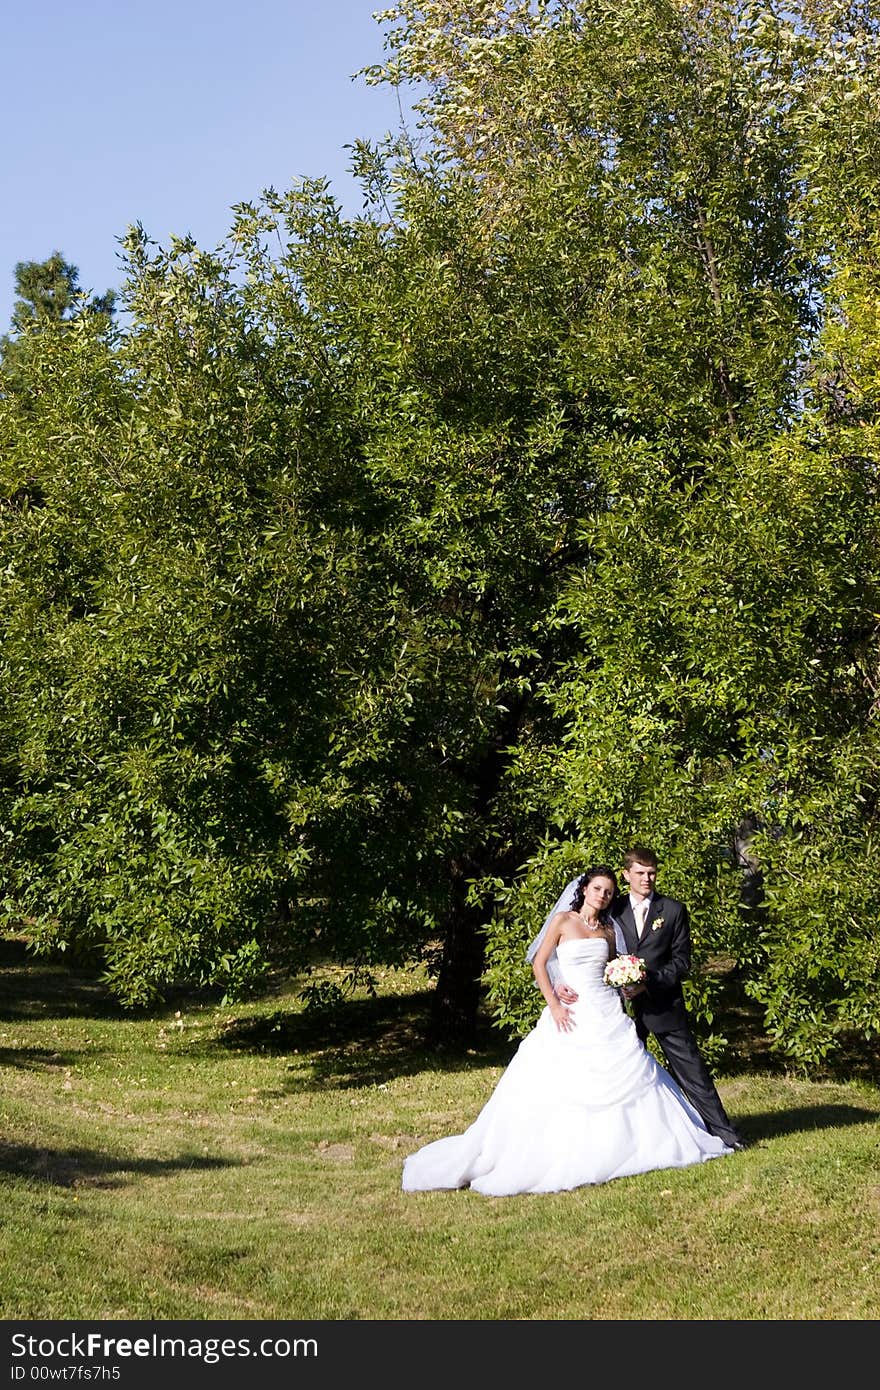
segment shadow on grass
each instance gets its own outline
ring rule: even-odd
[[[232,1160],[208,1156],[184,1154],[168,1159],[151,1159],[117,1156],[84,1149],[55,1149],[24,1145],[11,1145],[0,1142],[0,1173],[24,1177],[58,1187],[87,1186],[109,1188],[122,1186],[130,1174],[158,1176],[186,1169],[205,1170],[231,1166]]]
[[[429,989],[404,995],[347,1001],[330,1010],[282,1010],[230,1020],[206,1047],[299,1055],[286,1088],[291,1091],[304,1091],[315,1085],[344,1088],[381,1084],[401,1075],[413,1075],[425,1070],[452,1072],[487,1066],[506,1066],[517,1048],[517,1039],[506,1038],[484,1013],[478,1020],[476,1035],[470,1047],[431,1047],[424,1042],[433,996]],[[731,1043],[720,1074],[739,1071],[776,1076],[789,1075],[792,1061],[771,1051],[769,1040],[762,1030],[760,1009],[740,993],[730,1001],[718,1023]],[[858,1045],[857,1039],[841,1045],[811,1077],[815,1080],[878,1080],[877,1060],[873,1049]]]
[[[61,1052],[46,1048],[34,1047],[16,1047],[14,1048],[0,1048],[0,1066],[15,1067],[25,1070],[50,1070],[74,1066],[82,1059],[81,1051],[71,1051]],[[95,1054],[93,1049],[89,1055],[94,1058]]]
[[[292,1061],[286,1091],[303,1092],[316,1086],[343,1088],[381,1084],[401,1075],[413,1075],[427,1069],[451,1072],[492,1065],[506,1065],[515,1050],[517,1042],[506,1040],[486,1019],[480,1019],[473,1046],[466,1049],[430,1048],[423,1041],[432,995],[423,991],[404,995],[349,1001],[332,1010],[301,1012],[286,1011],[230,1020],[218,1038],[202,1045],[207,1048],[267,1052],[300,1056],[300,1062]]]
[[[131,1016],[110,994],[95,971],[80,970],[33,955],[21,938],[0,938],[0,1020],[7,1022],[74,1016],[99,1019],[120,1019]]]
[[[331,1010],[271,1009],[272,996],[288,983],[279,977],[260,1002],[261,1013],[230,1019],[215,1039],[196,1045],[197,1050],[229,1049],[297,1055],[286,1089],[299,1092],[315,1085],[340,1088],[380,1084],[400,1075],[413,1075],[425,1070],[460,1071],[477,1067],[507,1065],[517,1046],[482,1015],[470,1047],[429,1047],[425,1041],[432,996],[430,990],[344,1002]],[[74,1018],[114,1021],[165,1015],[173,1003],[217,1004],[217,990],[171,990],[157,1009],[125,1010],[109,993],[97,972],[33,956],[21,937],[0,937],[0,1022],[13,1023],[39,1019]],[[719,1069],[721,1074],[739,1071],[783,1076],[791,1070],[792,1060],[772,1051],[759,1006],[747,996],[735,969],[725,971],[716,1022],[730,1044]],[[877,1051],[860,1037],[844,1037],[811,1079],[880,1081]],[[27,1068],[71,1065],[71,1056],[37,1048],[0,1050],[0,1062]]]
[[[73,965],[62,959],[36,956],[29,951],[26,941],[19,937],[0,937],[0,1022],[14,1023],[57,1018],[76,1018],[114,1022],[165,1016],[174,1005],[216,1005],[223,995],[220,987],[169,986],[154,1006],[124,1007],[106,986],[99,970]]]
[[[747,1141],[751,1142],[782,1137],[786,1135],[871,1123],[880,1119],[880,1112],[867,1107],[863,1108],[846,1104],[829,1104],[753,1114],[743,1119],[737,1119],[737,1123]]]

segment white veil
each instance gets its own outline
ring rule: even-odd
[[[542,943],[553,918],[558,912],[570,909],[575,891],[582,875],[578,875],[566,887],[545,920],[542,927],[527,949],[526,956],[527,962],[531,963]],[[555,949],[549,957],[546,963],[546,969],[552,985],[556,988],[561,973]]]

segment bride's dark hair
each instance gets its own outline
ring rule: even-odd
[[[590,868],[579,878],[573,896],[570,910],[579,911],[584,904],[584,890],[590,881],[598,877],[604,877],[610,879],[614,886],[615,895],[618,890],[618,881],[614,872],[608,865],[598,865]],[[600,922],[607,923],[609,919],[608,908],[598,912]]]

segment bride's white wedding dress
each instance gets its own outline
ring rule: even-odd
[[[548,1007],[521,1044],[479,1116],[464,1133],[432,1142],[405,1160],[402,1186],[407,1191],[469,1187],[491,1196],[561,1191],[655,1169],[687,1166],[733,1152],[709,1131],[674,1081],[639,1041],[633,1021],[622,1009],[617,992],[602,983],[609,952],[605,939],[594,937],[559,942],[557,952],[563,977],[580,996],[572,1009],[576,1027],[566,1033],[558,1030]]]

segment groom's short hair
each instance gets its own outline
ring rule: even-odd
[[[626,852],[623,859],[623,868],[628,870],[637,862],[656,868],[658,867],[658,859],[656,853],[651,849],[643,845],[632,845]]]

